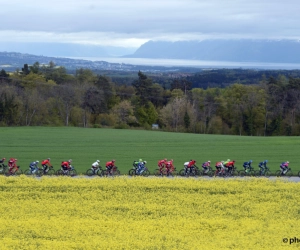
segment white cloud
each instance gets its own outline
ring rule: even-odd
[[[1,18],[0,41],[31,41],[88,43],[106,45],[137,47],[149,40],[166,40],[170,41],[183,40],[201,40],[207,38],[235,38],[300,39],[298,24],[300,20],[298,9],[299,2],[295,0],[280,1],[276,0],[186,0],[153,0],[149,1],[131,0],[112,0],[108,1],[98,0],[55,0],[49,1],[42,0],[38,1],[28,0],[13,0],[1,3],[0,14]]]

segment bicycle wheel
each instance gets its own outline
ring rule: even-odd
[[[43,174],[49,176],[55,175],[55,170],[54,169],[50,169]]]
[[[114,171],[113,171],[112,175],[115,176],[119,176],[120,175],[120,171],[118,169]]]
[[[72,177],[77,175],[77,173],[75,169],[72,169],[68,171],[68,176],[71,176]]]
[[[185,170],[183,169],[182,168],[179,172],[180,177],[181,176],[185,176],[186,174],[185,175]]]
[[[281,177],[282,176],[281,171],[282,170],[277,170],[275,173],[276,178],[277,177]]]
[[[64,175],[63,171],[60,169],[56,171],[56,175],[59,176],[60,176]]]
[[[33,174],[30,169],[26,169],[24,172],[25,175],[29,176],[33,175]]]
[[[93,176],[95,174],[94,171],[95,170],[89,169],[86,171],[86,175],[89,176]]]
[[[241,177],[245,177],[246,175],[246,174],[245,170],[241,170],[239,173],[240,178]]]
[[[39,177],[43,176],[44,172],[42,169],[38,169],[35,174],[36,174],[37,177]]]
[[[266,171],[264,174],[264,176],[268,178],[269,177],[273,174],[269,171]]]
[[[214,177],[216,172],[213,170],[211,171],[209,171],[207,175],[210,177]]]
[[[130,169],[128,172],[129,176],[133,176],[136,175],[136,171],[134,169]]]
[[[292,177],[294,175],[292,171],[291,170],[287,172],[286,175],[288,178]]]
[[[298,177],[300,177],[300,170],[298,173]]]
[[[102,177],[103,176],[102,173],[102,169],[98,169],[96,173],[98,176]]]
[[[150,171],[148,169],[142,172],[142,176],[147,177],[150,175]]]
[[[157,169],[154,171],[154,175],[157,176],[162,176],[162,175],[159,169]]]

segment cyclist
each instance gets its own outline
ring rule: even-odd
[[[158,165],[160,173],[162,174],[164,168],[166,167],[167,159],[166,158],[162,160],[160,160],[158,161]]]
[[[228,161],[222,161],[223,166],[225,166],[232,160],[228,159],[226,160]]]
[[[34,174],[38,169],[38,165],[39,161],[37,160],[35,161],[30,163],[29,165],[31,173]]]
[[[227,169],[229,173],[230,172],[233,170],[235,162],[235,160],[231,160],[233,161],[228,161],[223,164]]]
[[[287,170],[288,172],[289,161],[285,161],[287,162],[282,162],[280,165],[281,170],[281,174],[286,174]]]
[[[248,172],[251,167],[252,169],[251,162],[252,164],[252,160],[251,160],[247,162],[242,163],[244,164],[243,165],[245,172]]]
[[[48,158],[44,160],[41,162],[41,166],[42,164],[44,174],[48,172],[49,168],[52,167],[51,163],[50,162],[50,158]]]
[[[225,169],[224,164],[223,166],[224,161],[219,161],[221,162],[217,162],[215,165],[216,169],[218,172],[218,173],[223,172],[224,174]]]
[[[146,161],[142,161],[138,163],[138,166],[137,173],[140,174],[144,171],[145,167],[145,164],[148,162]]]
[[[268,160],[264,160],[264,161],[259,163],[258,166],[260,168],[260,172],[263,173],[264,173],[267,167],[267,164]]]
[[[66,171],[71,169],[72,166],[71,165],[72,160],[70,158],[70,160],[62,162],[61,165],[61,167],[64,173],[66,173]]]
[[[18,159],[12,158],[10,158],[9,162],[8,160],[9,173],[12,174],[13,174],[13,170],[17,170],[17,168],[18,168],[16,164],[17,160]]]
[[[6,159],[7,158],[3,158],[1,159],[0,160],[0,167],[4,167],[4,162]]]
[[[100,165],[98,164],[100,164],[100,160],[96,160],[96,162],[92,163],[92,167],[91,170],[92,168],[94,175],[96,172],[98,168],[99,170]]]
[[[115,165],[115,160],[111,160],[113,161],[106,162],[106,169],[107,169],[109,174],[111,174],[112,167],[113,168]]]
[[[204,173],[207,173],[209,170],[210,165],[211,161],[206,161],[208,162],[204,162],[202,165],[202,167],[204,171]]]
[[[171,161],[167,161],[165,162],[165,166],[167,174],[169,174],[169,173],[174,171],[175,168],[173,164],[173,159],[169,160]]]
[[[191,171],[195,166],[196,161],[191,159],[189,162],[185,162],[184,164],[185,170],[185,174],[187,174],[188,170],[190,174],[191,172]]]

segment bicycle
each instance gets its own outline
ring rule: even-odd
[[[133,168],[129,170],[129,175],[132,176],[141,176],[148,177],[150,174],[150,172],[146,166],[144,166],[144,168],[140,171],[142,172],[138,173],[138,168],[133,167]]]
[[[288,168],[286,172],[284,174],[282,170],[278,170],[275,172],[275,176],[280,177],[284,176],[289,177],[293,176],[293,173],[291,169],[292,168]]]
[[[55,171],[53,167],[54,166],[49,166],[47,170],[43,169],[43,175],[45,175],[50,176],[55,175]]]
[[[203,169],[198,171],[198,175],[201,176],[205,175],[209,176],[212,174],[210,173],[214,171],[212,169],[209,165],[207,168],[209,169],[205,170]]]
[[[12,176],[19,175],[23,174],[23,172],[20,168],[20,166],[18,166],[14,167],[10,172],[9,168],[6,168],[6,169],[4,173],[5,176]]]
[[[268,167],[266,165],[264,169],[262,169],[255,171],[255,175],[256,177],[260,177],[262,176],[267,177],[267,178],[271,176],[272,174]]]
[[[216,169],[215,171],[211,170],[213,171],[209,172],[208,176],[211,177],[224,177],[222,178],[226,177],[226,170],[222,168],[220,170]]]
[[[239,171],[239,175],[240,177],[249,176],[256,176],[256,173],[253,167],[251,165],[250,167],[243,170]]]
[[[97,167],[99,168],[93,169],[91,168],[86,171],[86,175],[89,176],[97,175],[101,177],[102,175],[102,170],[103,170],[101,166]]]
[[[6,165],[3,163],[1,163],[0,166],[0,174],[4,174],[5,170],[7,169],[7,165]]]
[[[163,170],[157,169],[155,170],[154,173],[155,176],[163,176],[170,177],[168,176],[173,177],[177,175],[177,173],[176,168],[172,169],[171,168],[169,172],[166,168],[161,169]]]
[[[70,169],[64,169],[62,168],[56,171],[56,175],[61,176],[70,176],[72,177],[77,175],[77,171],[75,170],[73,166],[70,166]]]
[[[102,176],[108,177],[109,176],[119,176],[120,174],[120,172],[117,168],[117,166],[113,166],[112,169],[109,170],[107,169],[102,170]]]
[[[199,175],[200,172],[197,166],[193,166],[189,168],[185,167],[179,171],[179,175],[182,176],[188,177],[191,176],[195,177],[195,176]]]
[[[43,169],[39,168],[33,168],[35,169],[28,168],[30,169],[26,169],[24,172],[25,175],[30,176],[35,176],[39,177],[43,175]]]

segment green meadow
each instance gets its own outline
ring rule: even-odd
[[[105,162],[114,159],[122,174],[127,174],[132,165],[133,160],[141,159],[148,161],[147,165],[151,172],[156,168],[158,160],[165,158],[174,160],[174,164],[178,170],[182,168],[183,163],[191,159],[195,159],[198,166],[209,159],[214,167],[215,162],[228,159],[235,160],[237,168],[241,169],[244,161],[253,160],[253,165],[257,170],[257,165],[260,161],[269,160],[268,165],[273,173],[277,169],[282,161],[289,161],[293,172],[300,171],[299,160],[300,137],[255,137],[197,134],[164,132],[160,131],[132,130],[97,128],[53,127],[1,127],[0,132],[0,139],[1,143],[0,156],[8,159],[12,157],[17,158],[22,170],[27,169],[30,161],[41,160],[50,157],[55,170],[59,168],[61,162],[72,158],[74,166],[79,173],[84,173],[96,159],[100,159],[100,166],[105,166]]]

